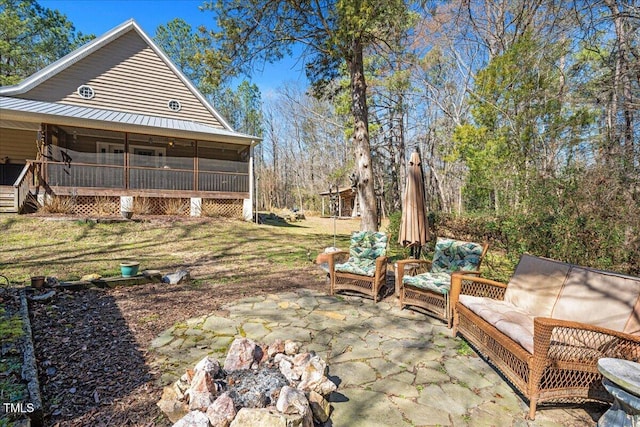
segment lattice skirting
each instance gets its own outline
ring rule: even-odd
[[[190,215],[190,198],[160,198],[134,197],[133,208],[134,215],[165,215],[188,216]]]
[[[54,204],[59,207],[59,213],[64,213],[85,216],[108,216],[120,214],[120,196],[53,196],[56,200]],[[160,198],[134,197],[133,209],[134,215],[161,215],[190,216],[191,198]],[[243,215],[243,200],[223,199],[202,199],[202,216],[215,216],[241,219]]]
[[[61,196],[59,197],[67,199],[72,207],[72,213],[77,215],[90,216],[106,216],[119,214],[120,210],[120,198],[115,196],[83,196],[69,197]]]
[[[243,214],[243,200],[237,199],[203,199],[201,207],[202,216],[214,216],[233,218],[242,218]]]

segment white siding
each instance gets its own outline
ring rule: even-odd
[[[134,30],[132,30],[41,84],[18,97],[35,100],[60,103],[164,117],[194,121],[224,128],[215,117]],[[85,83],[94,89],[95,97],[89,100],[81,98],[76,92],[77,88]],[[176,113],[168,109],[167,104],[170,99],[178,100],[183,108]]]

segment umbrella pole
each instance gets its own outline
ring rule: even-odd
[[[337,184],[334,186],[330,185],[329,190],[330,208],[332,213],[333,219],[334,238],[333,243],[334,243],[333,247],[336,248],[336,221],[338,213],[339,193],[339,188]],[[331,191],[335,188],[335,192]]]

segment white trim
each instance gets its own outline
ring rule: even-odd
[[[80,97],[81,98],[87,100],[93,99],[95,96],[95,91],[91,86],[84,84],[82,85],[81,85],[77,88],[76,92]],[[85,89],[85,88],[90,90],[90,96],[85,96],[83,93],[83,89]]]
[[[170,111],[175,112],[177,112],[181,111],[182,107],[181,102],[175,99],[170,99],[167,103],[167,107]],[[177,108],[176,109],[172,108],[172,104],[174,103],[177,104]]]

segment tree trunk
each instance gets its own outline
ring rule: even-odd
[[[352,50],[349,64],[351,83],[351,107],[354,120],[354,131],[353,140],[358,180],[357,186],[361,212],[361,231],[378,231],[377,216],[377,207],[374,186],[372,162],[368,130],[368,110],[366,100],[366,85],[363,61],[363,48],[361,40],[356,38],[352,43]]]

